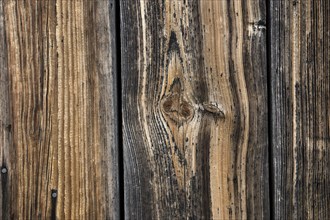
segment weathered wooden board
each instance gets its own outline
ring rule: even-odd
[[[8,212],[5,210],[8,210],[9,191],[8,178],[8,171],[7,167],[9,163],[9,150],[11,146],[11,122],[10,111],[9,86],[9,79],[7,69],[6,39],[5,37],[3,5],[1,0],[0,9],[0,181],[0,219],[8,219]]]
[[[275,219],[330,219],[330,195],[329,191],[330,181],[330,151],[329,147],[330,133],[329,109],[330,105],[330,60],[329,56],[330,46],[330,2],[326,0],[311,0],[299,1],[293,0],[283,1],[270,1],[271,39],[271,68],[272,135],[272,156],[273,166],[272,171],[273,189],[273,206]]]
[[[0,160],[2,168],[0,200],[2,205],[0,213],[0,219],[119,219],[119,213],[117,140],[116,103],[116,77],[114,5],[114,1],[91,0],[58,0],[54,1],[18,0],[0,0],[0,7],[0,114],[1,118],[0,133]]]
[[[121,11],[121,48],[122,90],[125,196],[125,215],[127,219],[262,219],[269,218],[268,161],[268,131],[266,49],[266,6],[264,0],[228,1],[186,1],[122,0],[120,5]]]

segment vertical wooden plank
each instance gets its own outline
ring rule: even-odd
[[[116,105],[116,75],[114,11],[114,1],[64,0],[45,1],[29,0],[1,0],[1,32],[5,37],[0,39],[1,57],[8,56],[1,60],[1,78],[6,79],[5,62],[8,66],[9,84],[5,80],[1,82],[1,90],[10,84],[9,93],[11,108],[5,99],[1,100],[1,118],[8,128],[8,109],[11,110],[11,129],[13,138],[10,144],[0,146],[3,164],[9,156],[8,171],[8,185],[4,188],[2,175],[2,189],[10,196],[10,200],[1,199],[8,204],[2,211],[4,219],[119,219],[117,138]],[[1,124],[1,144],[6,134]]]
[[[288,1],[270,1],[271,37],[271,64],[272,118],[272,129],[273,187],[273,207],[275,219],[330,219],[330,199],[328,188],[330,184],[329,177],[330,170],[329,165],[330,160],[329,153],[329,98],[330,88],[329,68],[330,60],[329,55],[330,23],[329,19],[330,3],[324,0]]]
[[[3,0],[0,3],[0,60],[0,219],[10,219],[7,212],[8,208],[8,204],[10,200],[9,193],[8,194],[9,188],[8,168],[10,161],[9,152],[11,144],[11,122],[10,111],[9,86],[10,88],[7,69],[6,37],[4,22]]]
[[[259,0],[235,1],[177,1],[121,0],[122,90],[125,194],[125,215],[127,219],[240,219],[253,218],[260,219],[269,218],[268,167],[268,123],[267,102],[265,1]]]

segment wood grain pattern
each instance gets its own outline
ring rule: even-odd
[[[329,190],[330,180],[329,176],[330,170],[329,164],[330,160],[329,153],[329,124],[330,62],[329,54],[330,48],[329,40],[330,36],[330,1],[319,0],[315,1],[311,0],[301,1],[292,0],[288,1],[282,1],[271,1],[270,7],[271,29],[271,57],[272,113],[272,141],[273,179],[273,208],[276,219],[330,219],[330,197]]]
[[[237,1],[175,1],[121,0],[122,93],[125,191],[125,215],[127,219],[242,219],[251,218],[260,219],[269,218],[268,169],[268,123],[267,98],[265,2],[257,0]]]
[[[9,86],[9,79],[7,69],[6,39],[5,33],[3,5],[1,0],[0,7],[0,69],[0,219],[8,219],[8,213],[7,211],[9,206],[7,201],[10,200],[9,187],[8,170],[8,166],[10,166],[9,153],[10,148],[11,144],[11,122],[10,109]]]
[[[119,219],[119,213],[117,140],[116,103],[116,73],[114,11],[114,1],[64,0],[48,1],[26,0],[1,0],[0,7],[1,90],[0,109],[1,118],[0,133],[0,158],[1,166],[6,166],[8,172],[1,175],[1,183],[2,219]]]

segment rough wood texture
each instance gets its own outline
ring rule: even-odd
[[[289,1],[283,0],[281,1],[270,1],[271,35],[271,59],[272,111],[272,133],[273,187],[273,207],[275,219],[330,219],[330,196],[329,192],[330,178],[329,154],[330,126],[329,117],[330,95],[330,60],[329,56],[330,46],[329,42],[330,36],[330,1],[323,0]]]
[[[9,191],[8,168],[6,167],[10,166],[9,152],[11,145],[11,124],[10,109],[9,86],[9,82],[7,68],[6,40],[5,33],[3,7],[2,0],[0,6],[0,182],[0,219],[8,220],[8,212],[5,210],[8,210]]]
[[[115,120],[116,108],[115,77],[114,22],[114,1],[66,0],[47,1],[25,0],[0,0],[0,48],[1,52],[0,113],[1,118],[0,133],[0,161],[7,169],[6,173],[1,174],[1,195],[2,207],[0,212],[1,219],[119,219],[119,203],[117,169],[117,124]]]
[[[266,52],[265,1],[258,0],[236,1],[177,1],[121,0],[122,80],[122,91],[125,193],[125,215],[127,219],[263,219],[269,217],[268,167],[268,152]]]

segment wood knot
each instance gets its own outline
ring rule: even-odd
[[[176,78],[171,85],[170,94],[165,97],[162,103],[162,110],[165,114],[166,115],[176,123],[180,123],[188,121],[192,119],[194,115],[194,111],[193,107],[188,101],[184,99],[182,92],[180,79]]]
[[[184,100],[180,100],[180,97],[177,95],[170,95],[164,99],[162,108],[163,108],[164,113],[170,117],[173,121],[178,122],[182,122],[190,120],[193,117],[194,113],[193,107],[186,101]]]
[[[223,110],[219,108],[217,104],[215,103],[203,103],[200,108],[203,112],[214,115],[215,117],[224,118],[225,118],[225,115]]]

